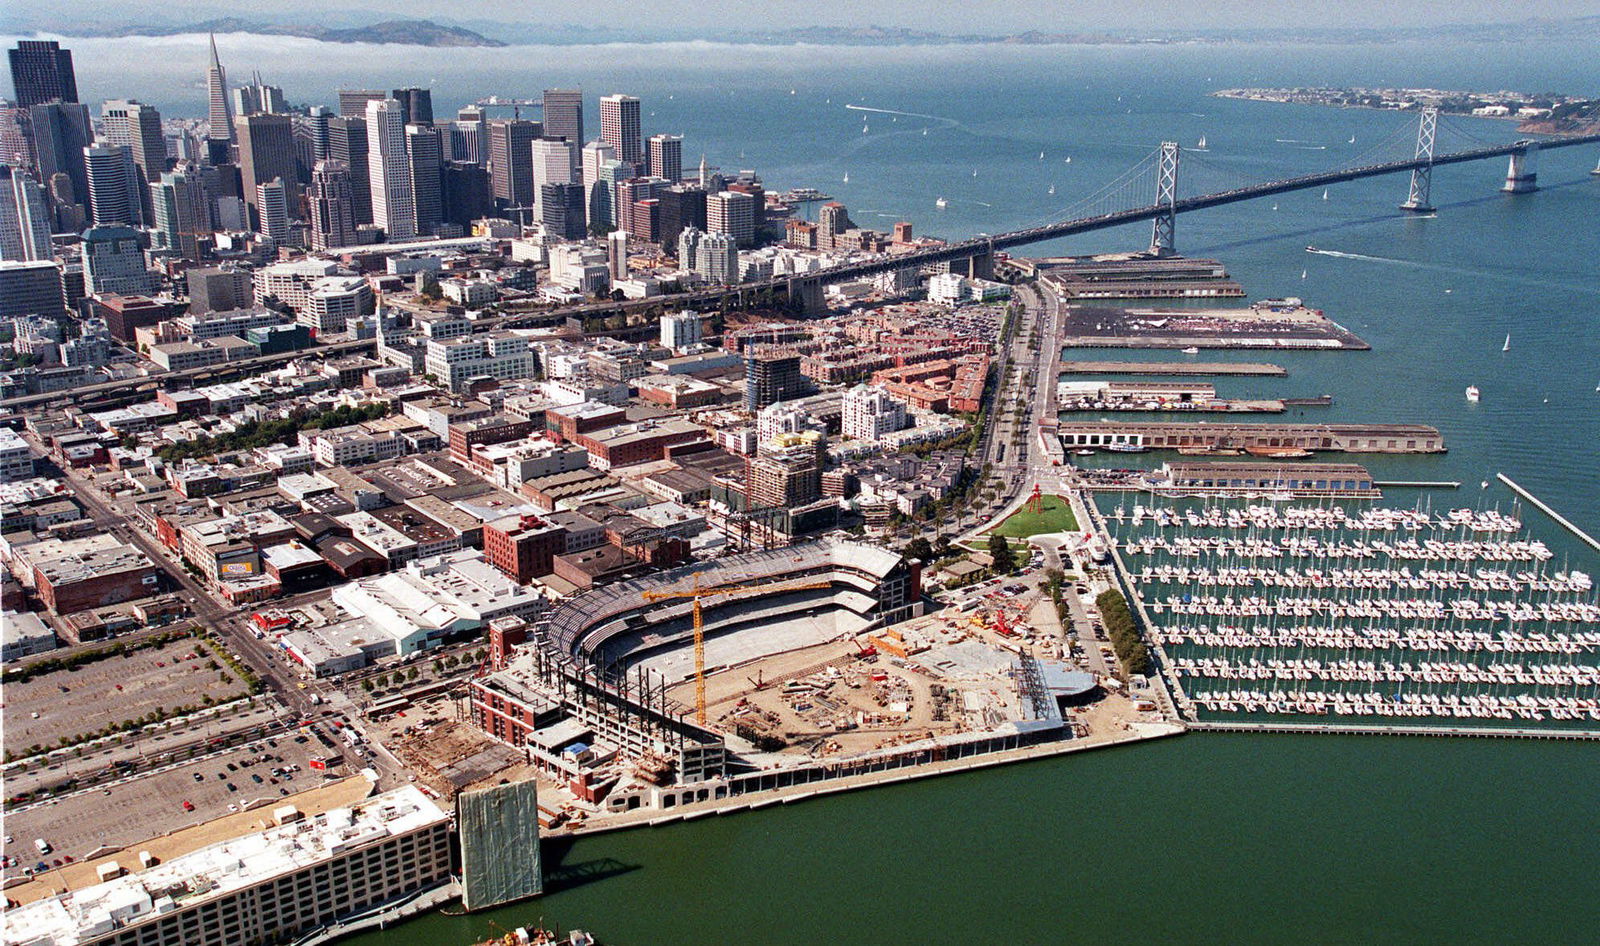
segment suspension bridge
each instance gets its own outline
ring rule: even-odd
[[[1432,171],[1437,167],[1508,156],[1508,172],[1501,190],[1509,194],[1526,194],[1537,190],[1536,160],[1540,151],[1600,143],[1600,134],[1517,140],[1509,143],[1491,143],[1444,119],[1434,107],[1420,110],[1414,142],[1404,126],[1360,155],[1333,169],[1259,182],[1245,182],[1239,172],[1209,160],[1209,153],[1167,141],[1116,179],[1045,223],[1004,233],[979,237],[885,259],[858,262],[781,280],[793,304],[809,312],[821,308],[822,285],[861,279],[908,267],[948,263],[957,271],[970,276],[991,276],[994,252],[1144,221],[1153,221],[1149,252],[1162,256],[1176,253],[1176,215],[1249,200],[1379,176],[1410,172],[1409,190],[1399,209],[1414,214],[1432,214]],[[1222,178],[1226,185],[1191,196],[1180,196],[1179,168],[1197,165],[1212,179]],[[1443,151],[1438,146],[1454,138],[1460,150]],[[1406,153],[1394,157],[1394,149],[1403,145]]]

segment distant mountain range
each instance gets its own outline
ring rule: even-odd
[[[88,26],[63,31],[70,35],[108,37],[133,36],[164,36],[197,33],[240,33],[293,36],[335,43],[396,44],[435,47],[500,47],[508,44],[468,29],[444,25],[428,20],[394,20],[347,28],[257,22],[236,17],[227,17],[191,24],[159,26],[135,25],[96,27]]]
[[[1106,29],[1077,32],[1028,30],[1019,32],[951,33],[888,26],[813,26],[754,29],[732,34],[713,29],[584,26],[526,20],[501,22],[487,19],[466,20],[467,26],[449,26],[428,20],[392,20],[359,26],[359,15],[333,8],[323,17],[331,26],[230,17],[195,23],[168,22],[118,25],[80,20],[70,6],[21,14],[0,2],[0,34],[28,35],[36,32],[83,37],[154,36],[212,32],[294,36],[339,43],[399,44],[436,47],[498,47],[510,44],[561,45],[702,41],[765,45],[876,46],[924,46],[978,44],[1040,45],[1231,44],[1305,43],[1327,45],[1357,45],[1426,41],[1489,42],[1600,39],[1600,16],[1393,28],[1288,26],[1254,29]]]

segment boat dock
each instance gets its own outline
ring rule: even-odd
[[[1227,362],[1135,362],[1110,361],[1063,361],[1060,366],[1060,374],[1117,374],[1163,376],[1286,376],[1286,370],[1279,365],[1267,363]]]
[[[1520,496],[1528,501],[1573,534],[1596,550],[1600,550],[1600,542],[1582,530],[1518,484],[1502,473],[1497,473],[1497,478]]]

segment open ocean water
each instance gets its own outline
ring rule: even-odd
[[[691,943],[1153,942],[1592,942],[1600,930],[1599,755],[1591,744],[1445,739],[1205,734],[553,846],[547,867],[594,866],[616,872],[483,917],[428,916],[353,944],[459,944],[531,920],[589,928],[620,946]],[[618,90],[643,97],[645,131],[685,134],[684,164],[756,169],[772,189],[812,185],[845,202],[857,223],[880,228],[908,218],[920,233],[953,237],[1004,231],[1054,218],[1169,139],[1210,149],[1184,158],[1183,176],[1196,184],[1279,177],[1339,165],[1394,135],[1389,157],[1409,148],[1409,115],[1218,100],[1208,91],[1243,85],[1394,85],[1600,94],[1590,45],[1494,45],[816,48],[681,44],[417,50],[224,35],[218,47],[235,82],[257,69],[294,102],[333,104],[336,87],[432,86],[437,117],[483,95],[536,97],[542,88],[582,86],[590,96],[586,129],[598,133],[597,96]],[[1286,364],[1287,379],[1219,378],[1224,396],[1335,395],[1333,408],[1304,410],[1304,420],[1426,422],[1445,432],[1448,455],[1364,459],[1380,479],[1462,480],[1460,493],[1434,493],[1434,505],[1512,502],[1492,474],[1504,471],[1587,530],[1600,534],[1600,227],[1600,179],[1590,178],[1600,147],[1541,154],[1538,195],[1500,196],[1503,161],[1438,168],[1434,176],[1435,219],[1402,217],[1403,175],[1354,183],[1185,215],[1177,222],[1180,252],[1221,258],[1254,298],[1297,294],[1372,343],[1373,352],[1204,354]],[[135,96],[173,115],[203,115],[204,37],[72,41],[83,100]],[[1142,249],[1149,231],[1141,225],[1036,247],[1037,254]],[[1532,532],[1591,574],[1600,560],[1535,511],[1523,512]],[[1448,124],[1484,141],[1517,138],[1511,123],[1453,118]],[[1464,401],[1467,384],[1482,388],[1481,404]],[[1410,504],[1416,495],[1394,490],[1387,502]],[[1348,256],[1307,255],[1307,243]]]

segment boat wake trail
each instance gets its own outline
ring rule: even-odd
[[[1537,279],[1491,269],[1453,266],[1308,247],[1306,252],[1322,256],[1410,268],[1420,270],[1494,280],[1508,283],[1569,291],[1589,295],[1600,295],[1600,288],[1587,284],[1580,284],[1565,280]]]
[[[928,114],[850,104],[847,104],[843,107],[849,110],[897,116],[904,116],[921,118],[948,123],[953,126],[961,124],[958,120],[950,118]]]
[[[1422,268],[1427,268],[1422,264],[1416,263],[1411,261],[1330,250],[1307,248],[1308,253],[1339,258],[1367,261]]]

